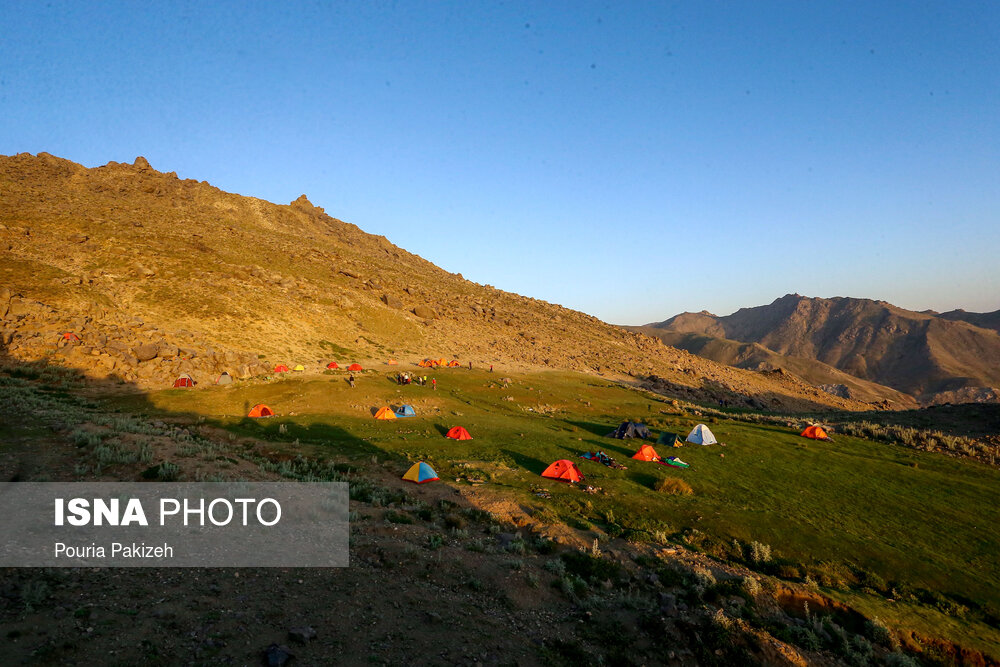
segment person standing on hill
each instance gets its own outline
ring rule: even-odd
[[[432,390],[436,390],[436,378],[434,378],[431,380],[432,384]]]
[[[490,372],[492,373],[494,369],[494,367],[491,363],[490,368]]]
[[[471,361],[469,361],[469,368],[471,371],[473,366]]]
[[[350,387],[354,388],[355,386],[355,378],[353,374],[351,374],[348,379],[348,380]]]

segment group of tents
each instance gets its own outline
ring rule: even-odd
[[[653,437],[650,430],[642,423],[627,421],[621,424],[613,431],[606,436],[621,439],[633,438],[646,439]],[[684,441],[692,444],[707,445],[717,444],[718,442],[711,430],[704,424],[698,424],[693,428]],[[663,432],[657,440],[657,444],[678,447],[682,446],[680,436],[674,433]]]
[[[420,367],[428,368],[441,367],[459,367],[461,364],[456,360],[448,361],[444,358],[434,359],[426,358],[416,364]]]
[[[190,374],[184,373],[176,378],[173,384],[173,388],[185,388],[194,387],[197,383]],[[219,385],[228,385],[233,383],[233,377],[229,373],[224,371],[214,380],[214,384]]]
[[[387,406],[379,408],[374,414],[374,418],[378,420],[391,420],[399,418],[403,418],[416,416],[416,411],[411,405],[405,404],[401,405],[396,411]]]

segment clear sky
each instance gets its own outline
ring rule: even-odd
[[[639,324],[702,308],[722,315],[785,295],[877,297],[907,308],[996,310],[1000,300],[1000,2],[580,2],[22,2],[0,1],[0,154],[46,151],[90,166],[146,156],[155,168],[284,204],[305,193],[315,204],[471,280],[566,305],[616,323]]]

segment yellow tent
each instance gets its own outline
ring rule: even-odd
[[[382,420],[389,420],[397,418],[394,412],[388,407],[381,407],[375,414],[375,419]]]
[[[296,365],[293,369],[293,371],[301,372],[305,370],[305,369],[303,365],[299,364],[300,365]]]

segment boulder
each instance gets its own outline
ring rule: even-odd
[[[397,297],[387,294],[383,294],[382,299],[383,303],[392,308],[397,309],[402,309],[404,305],[401,300]]]
[[[152,343],[143,343],[133,348],[132,353],[140,362],[152,360],[159,354],[159,346]]]
[[[424,319],[437,319],[439,316],[435,310],[429,307],[425,306],[417,306],[412,311],[415,315]]]

